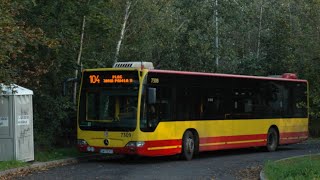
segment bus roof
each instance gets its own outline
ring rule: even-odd
[[[166,74],[175,74],[184,75],[203,76],[211,76],[218,77],[235,78],[250,79],[267,80],[286,81],[300,82],[304,82],[307,83],[307,80],[299,79],[294,79],[279,77],[270,77],[258,76],[240,75],[230,74],[212,73],[196,72],[182,71],[166,70],[162,70],[152,69],[154,70],[149,70],[149,72],[159,73]]]

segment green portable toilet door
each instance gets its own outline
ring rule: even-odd
[[[0,161],[3,161],[14,160],[14,150],[13,134],[12,107],[12,96],[4,95],[0,95]]]

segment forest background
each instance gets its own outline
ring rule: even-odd
[[[63,82],[69,78],[80,77],[79,69],[86,68],[111,67],[115,61],[152,61],[158,69],[164,69],[224,73],[269,76],[292,72],[297,74],[299,78],[308,80],[310,87],[310,135],[315,136],[320,136],[320,0],[165,0],[0,0],[0,83],[15,83],[30,89],[34,91],[34,126],[35,142],[37,147],[48,147],[75,143],[76,127],[76,108],[74,96],[74,84],[70,82],[67,88],[68,96],[62,96]]]

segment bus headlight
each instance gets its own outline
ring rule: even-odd
[[[145,143],[144,141],[131,141],[127,143],[126,146],[127,147],[143,147]]]
[[[81,146],[86,146],[89,144],[83,139],[78,139],[77,142],[78,145]]]
[[[136,147],[143,147],[145,143],[144,141],[137,141],[136,143]]]

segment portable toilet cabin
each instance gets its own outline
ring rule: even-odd
[[[16,160],[23,161],[34,161],[34,148],[33,125],[33,105],[32,101],[33,91],[30,90],[17,85],[6,85],[0,84],[0,161]]]

